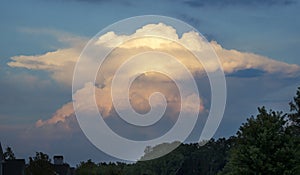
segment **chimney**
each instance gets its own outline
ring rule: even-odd
[[[54,163],[54,165],[63,165],[64,161],[63,163],[63,156],[59,155],[57,155],[53,157]]]

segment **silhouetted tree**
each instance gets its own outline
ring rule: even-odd
[[[299,87],[296,93],[296,96],[294,97],[292,102],[290,102],[290,112],[288,115],[289,121],[290,119],[289,126],[289,130],[293,136],[292,139],[294,147],[294,153],[295,157],[294,162],[295,167],[294,165],[293,172],[294,170],[295,174],[300,174],[300,87]]]
[[[283,113],[271,111],[269,113],[264,107],[258,109],[259,113],[256,118],[252,117],[246,120],[248,121],[242,125],[237,133],[236,144],[231,151],[229,161],[221,174],[239,175],[240,174],[259,174],[263,175],[268,174],[296,174],[293,172],[295,155],[293,148],[292,136],[287,133],[286,126],[287,122]]]
[[[4,159],[7,160],[12,160],[16,159],[16,158],[11,148],[12,147],[7,147],[4,153],[3,154]]]
[[[300,132],[300,87],[299,87],[296,93],[296,96],[294,97],[292,102],[290,102],[290,109],[291,113],[288,116],[291,122],[291,125],[298,136],[299,136]]]
[[[217,174],[224,166],[225,165],[228,152],[230,149],[234,139],[233,137],[229,138],[230,139],[221,138],[215,141],[214,139],[209,140],[205,145],[201,146],[197,144],[189,144],[189,148],[185,148],[185,152],[190,152],[189,154],[187,153],[185,155],[184,161],[180,168],[177,172],[176,174],[179,175],[184,175],[203,174],[210,175]]]
[[[29,163],[26,168],[26,175],[55,175],[55,173],[53,165],[51,164],[51,160],[48,155],[41,152],[36,152],[36,155],[33,157],[29,157]]]

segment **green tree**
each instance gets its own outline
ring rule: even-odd
[[[285,118],[286,116],[279,112],[270,111],[269,113],[264,107],[258,109],[259,113],[256,118],[252,117],[248,119],[246,123],[242,124],[237,134],[235,146],[232,148],[229,160],[222,172],[219,174],[228,174],[232,175],[245,174],[255,174],[259,175],[278,174],[284,175],[290,174],[294,174],[293,170],[294,166],[294,160],[295,156],[293,148],[292,136],[288,134],[286,128],[287,122]]]
[[[26,168],[26,175],[55,175],[54,168],[52,164],[51,165],[51,160],[48,155],[41,152],[36,152],[36,155],[33,157],[29,157],[29,163]]]
[[[98,167],[90,158],[87,162],[80,162],[79,166],[78,164],[77,166],[75,174],[78,175],[97,175]]]
[[[98,164],[98,170],[99,168],[98,172],[100,172],[97,174],[104,175],[125,175],[126,173],[125,174],[124,169],[126,165],[127,164],[119,162],[115,163],[109,162],[111,163],[104,163]]]
[[[288,116],[291,122],[291,126],[293,130],[294,134],[296,134],[299,138],[300,132],[300,86],[297,91],[296,96],[294,97],[292,102],[290,102],[290,110],[291,112]]]
[[[173,142],[171,143],[164,143],[157,145],[153,147],[146,147],[145,151],[145,155],[141,157],[141,160],[139,161],[134,165],[136,169],[135,170],[135,174],[156,175],[174,175],[176,172],[180,167],[183,162],[184,158],[182,151],[181,144],[177,149],[176,146],[181,142]],[[164,154],[167,150],[174,149],[175,147],[176,149],[169,153],[161,157],[157,158],[158,156]],[[152,159],[155,158],[157,159]]]
[[[293,138],[294,153],[295,157],[294,162],[295,167],[294,165],[293,172],[294,170],[295,174],[300,174],[300,87],[299,87],[296,93],[296,96],[294,97],[292,102],[290,102],[290,113],[288,114],[289,122],[289,128],[288,126],[290,133],[293,135],[292,140]]]
[[[197,144],[191,144],[187,147],[186,147],[184,152],[186,152],[185,155],[184,161],[177,173],[178,174],[190,175],[199,174],[213,175],[220,171],[224,166],[226,162],[226,158],[234,138],[232,137],[228,139],[222,138],[221,138],[215,141],[214,139],[209,140],[206,144],[201,146],[196,143]]]
[[[12,160],[16,159],[16,158],[11,148],[12,147],[7,147],[4,153],[3,154],[4,159],[7,160]]]

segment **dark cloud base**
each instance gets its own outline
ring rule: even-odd
[[[233,77],[248,78],[258,77],[263,76],[266,72],[262,70],[258,69],[244,69],[242,70],[238,70],[227,75],[229,77]]]

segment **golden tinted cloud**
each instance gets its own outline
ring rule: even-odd
[[[144,55],[145,59],[152,60],[154,55],[150,53],[154,51],[167,54],[175,58],[189,69],[193,75],[205,74],[206,71],[214,71],[216,67],[215,63],[211,61],[208,52],[209,48],[213,47],[220,60],[222,66],[225,73],[231,73],[238,70],[249,69],[257,69],[262,70],[268,73],[279,73],[285,76],[296,76],[300,69],[298,65],[293,65],[271,59],[266,57],[251,53],[246,53],[235,50],[230,50],[224,49],[221,45],[214,41],[209,43],[200,38],[199,34],[193,31],[185,33],[180,37],[177,34],[175,29],[162,23],[146,25],[130,35],[119,35],[113,32],[109,32],[98,38],[96,44],[107,47],[119,46],[113,49],[100,68],[95,85],[91,84],[87,84],[84,88],[77,91],[76,98],[83,98],[87,95],[87,91],[92,88],[95,90],[97,106],[103,117],[109,117],[113,108],[111,97],[111,88],[113,77],[120,66],[124,63],[140,53],[150,52]],[[81,43],[72,45],[72,47],[49,52],[42,55],[30,56],[24,56],[24,55],[12,57],[13,61],[8,63],[9,66],[50,72],[51,77],[58,82],[70,86],[72,81],[74,67],[83,48]],[[172,109],[170,116],[179,112],[181,103],[176,86],[172,80],[166,76],[150,72],[140,76],[135,80],[130,89],[130,103],[137,112],[144,113],[150,110],[149,102],[149,98],[152,93],[158,91],[164,94],[168,103],[168,107]],[[52,124],[63,121],[74,113],[71,102],[64,105],[58,110],[51,119],[44,121],[39,120],[36,124],[40,126],[47,124]],[[155,64],[158,68],[172,71],[176,75],[176,79],[185,79],[184,75],[176,66],[175,62],[172,61],[167,64]],[[130,65],[121,76],[127,78],[135,74],[136,68],[146,67],[148,64]],[[187,45],[195,51],[201,52],[204,58],[200,58],[206,63],[206,70],[202,66],[190,51],[186,49],[183,45]],[[157,33],[162,33],[170,39],[154,37]],[[153,36],[142,37],[149,29],[153,34]],[[198,109],[189,109],[194,110],[203,111],[205,106],[201,105]],[[185,98],[195,98],[195,94],[191,94]],[[86,40],[75,40],[85,44]],[[88,104],[83,104],[84,107],[89,108]],[[156,105],[161,105],[158,101]]]

